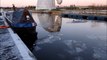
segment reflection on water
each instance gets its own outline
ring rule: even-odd
[[[62,20],[60,16],[49,14],[37,14],[40,22],[42,26],[46,31],[51,32],[56,32],[60,31],[61,26],[62,22]]]
[[[48,36],[38,43],[51,43],[56,40],[61,40],[60,36],[62,35],[59,33],[61,28],[62,22],[62,18],[61,17],[57,15],[47,14],[37,14],[39,21],[42,26],[49,34]]]
[[[86,20],[79,20],[75,19],[61,18],[61,17],[57,15],[45,14],[33,14],[34,18],[35,18],[38,25],[37,28],[38,35],[38,39],[36,43],[35,42],[36,46],[34,48],[33,52],[37,58],[39,60],[107,60],[107,37],[106,39],[107,35],[106,36],[107,29],[106,31],[107,27],[106,28],[107,23],[105,22],[90,21]]]

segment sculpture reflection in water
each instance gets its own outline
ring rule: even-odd
[[[48,37],[44,39],[45,42],[43,43],[46,43],[46,40],[48,44],[50,41],[50,43],[56,40],[61,40],[60,36],[63,35],[59,33],[61,28],[62,23],[62,19],[59,15],[45,14],[38,14],[38,17],[41,25],[45,30],[49,32],[49,33]]]

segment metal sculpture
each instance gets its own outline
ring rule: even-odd
[[[55,0],[38,0],[37,5],[37,10],[51,10],[56,8],[55,5]],[[57,4],[61,4],[62,2],[62,0],[56,0],[57,2]]]

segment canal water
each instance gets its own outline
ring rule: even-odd
[[[87,20],[83,20],[64,18],[58,15],[44,14],[39,14],[33,13],[33,18],[34,16],[35,21],[37,24],[36,30],[37,34],[37,38],[38,38],[35,42],[34,48],[33,51],[34,54],[38,60],[107,60],[107,22],[101,21]]]

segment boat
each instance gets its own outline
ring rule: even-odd
[[[37,25],[33,18],[31,14],[27,9],[27,8],[20,9],[16,9],[13,5],[13,10],[15,11],[7,12],[6,14],[6,18],[5,16],[6,21],[10,27],[11,27],[15,34],[16,32],[18,35],[23,41],[27,46],[29,49],[34,45],[32,44],[36,41],[34,40],[37,40],[37,36],[36,27]]]

